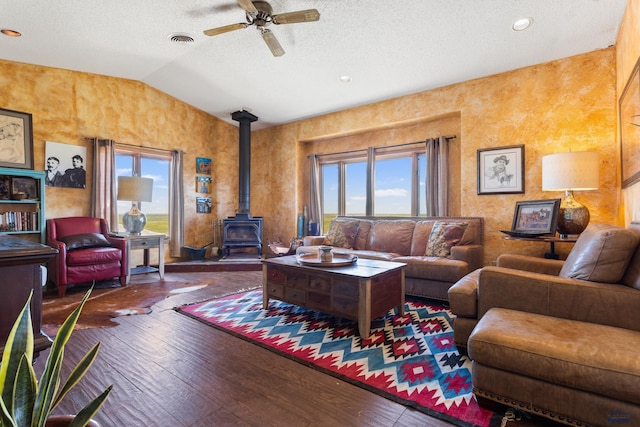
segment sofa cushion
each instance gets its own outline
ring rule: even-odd
[[[439,257],[415,256],[399,256],[393,258],[392,261],[397,262],[406,263],[405,272],[405,277],[411,277],[420,278],[428,280],[439,281],[453,283],[460,279],[469,273],[469,266],[465,261],[455,260]]]
[[[411,255],[416,255],[421,256],[425,254],[426,250],[426,246],[432,229],[435,222],[434,220],[426,220],[422,221],[417,221],[414,228],[413,237],[411,248]]]
[[[425,254],[426,256],[449,257],[451,253],[450,251],[452,247],[460,242],[469,223],[436,221],[432,228],[426,248]]]
[[[371,228],[366,249],[369,250],[394,253],[402,255],[409,255],[410,253],[415,222],[411,220],[380,220],[374,222]]]
[[[354,244],[353,248],[358,250],[362,250],[366,249],[368,238],[369,232],[372,226],[373,221],[369,220],[360,220],[359,223],[358,232]]]
[[[330,226],[325,239],[325,243],[332,246],[350,249],[353,248],[354,243],[358,230],[358,221],[352,220],[339,220],[335,219],[331,221]]]
[[[590,226],[581,234],[566,260],[558,276],[597,282],[612,283],[620,282],[631,259],[639,243],[639,237],[633,232],[623,228],[605,224],[595,224]]]
[[[61,237],[58,239],[63,242],[64,242],[66,246],[68,251],[78,249],[96,247],[110,247],[111,245],[109,241],[105,237],[105,236],[99,233],[83,233],[81,234],[77,234]]]

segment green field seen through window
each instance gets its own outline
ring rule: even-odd
[[[145,214],[147,219],[147,223],[145,229],[147,231],[156,233],[167,234],[168,236],[169,228],[168,226],[169,222],[168,214]],[[121,227],[122,221],[122,215],[118,215],[120,227]]]

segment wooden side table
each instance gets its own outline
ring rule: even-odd
[[[545,258],[550,259],[559,259],[559,255],[555,251],[555,243],[575,243],[577,240],[577,238],[564,238],[547,236],[535,237],[523,237],[503,236],[503,239],[507,240],[530,241],[544,242],[550,244],[550,251],[544,255]]]
[[[164,280],[164,242],[167,235],[156,233],[144,233],[140,235],[120,234],[114,235],[123,238],[127,241],[127,264],[128,262],[126,283],[129,284],[131,275],[158,272],[161,280]],[[131,250],[144,249],[144,266],[131,267]],[[157,248],[159,252],[159,257],[158,268],[150,267],[149,254],[149,249]]]

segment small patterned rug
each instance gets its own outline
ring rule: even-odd
[[[356,322],[309,310],[272,299],[267,310],[262,310],[262,289],[257,289],[200,303],[181,307],[178,311],[310,366],[433,416],[463,427],[478,426],[487,427],[499,424],[501,417],[480,407],[472,393],[471,374],[471,361],[458,353],[453,342],[452,314],[448,309],[433,302],[408,300],[405,305],[405,316],[398,316],[393,309],[388,314],[373,321],[370,338],[364,340],[360,338]]]

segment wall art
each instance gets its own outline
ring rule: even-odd
[[[505,194],[524,193],[524,145],[517,145],[515,146],[510,146],[486,149],[479,149],[477,152],[477,194],[481,195],[488,194]]]
[[[33,169],[33,145],[32,114],[20,112],[0,108],[0,166],[7,167],[25,169]]]
[[[81,188],[86,188],[86,171],[85,167],[86,151],[86,147],[49,141],[46,141],[45,168],[45,185],[58,187]]]
[[[621,151],[622,188],[626,188],[639,181],[640,181],[640,57],[634,68],[621,96],[619,104],[619,112]]]
[[[196,160],[196,173],[200,174],[204,174],[211,175],[211,159],[209,158],[197,157]]]

